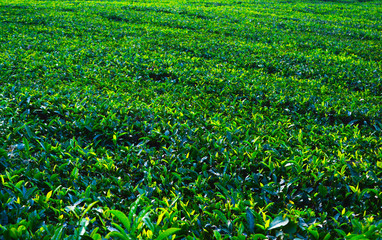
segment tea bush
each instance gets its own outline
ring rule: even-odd
[[[382,7],[379,1],[283,1],[279,0],[159,1],[48,1],[0,0],[0,239],[281,239],[381,239],[382,219],[382,107],[382,43]]]

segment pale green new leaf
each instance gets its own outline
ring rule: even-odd
[[[166,238],[171,235],[180,230],[180,228],[170,228],[165,231],[159,234],[159,236],[155,239],[157,240],[161,240]]]

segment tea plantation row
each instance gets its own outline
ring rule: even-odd
[[[259,0],[180,1],[176,0],[98,1],[48,1],[0,0],[0,239],[323,239],[382,239],[382,6],[379,1]]]

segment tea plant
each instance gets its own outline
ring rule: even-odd
[[[292,239],[382,239],[382,217],[382,80],[382,6],[379,1],[268,0],[170,1],[108,1],[0,0],[0,239]]]

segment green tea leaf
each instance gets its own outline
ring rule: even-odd
[[[377,161],[377,167],[382,168],[382,161]]]
[[[247,208],[246,211],[246,217],[249,229],[249,231],[250,233],[254,233],[255,221],[253,214],[249,208]]]
[[[171,235],[176,233],[178,231],[182,229],[179,228],[170,228],[166,230],[165,231],[160,233],[158,237],[157,236],[156,240],[161,240],[166,238]]]
[[[85,218],[84,217],[89,210],[96,204],[98,203],[98,201],[94,201],[96,202],[91,203],[82,214],[81,217],[81,218]]]
[[[49,191],[46,196],[45,202],[48,202],[51,196],[53,191]]]
[[[216,240],[221,240],[222,238],[221,234],[217,231],[215,229],[214,233],[214,237],[215,235]]]
[[[132,240],[131,238],[127,237],[122,234],[118,232],[112,232],[108,233],[105,237],[107,239],[114,238],[118,238],[122,240]]]
[[[10,236],[14,239],[18,239],[19,236],[18,235],[17,229],[13,227],[9,230]]]
[[[0,149],[0,158],[3,157],[7,158],[6,157],[8,156],[8,152],[5,150],[1,148]]]
[[[130,231],[130,222],[126,215],[125,214],[118,210],[110,210],[109,212],[113,214],[114,216],[118,218],[121,223],[123,224],[127,231]]]
[[[267,236],[266,236],[262,234],[255,234],[250,236],[252,237],[252,238],[256,240],[259,239],[268,239]]]
[[[289,223],[289,219],[287,218],[283,219],[283,216],[279,215],[281,216],[277,216],[270,224],[268,230],[270,230],[280,228],[287,225]]]

